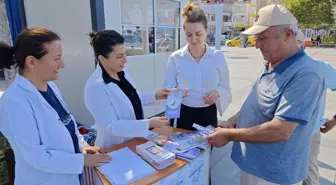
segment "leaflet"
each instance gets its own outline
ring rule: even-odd
[[[169,118],[170,119],[175,118],[179,118],[180,116],[181,105],[183,92],[181,91],[183,90],[181,90],[174,92],[170,92],[170,93],[166,101],[165,106],[165,117]]]
[[[211,129],[211,125],[210,127],[208,126],[209,127],[204,127],[199,125],[195,123],[191,126],[193,127],[199,131],[207,135],[209,135],[213,133],[214,131],[214,129]]]

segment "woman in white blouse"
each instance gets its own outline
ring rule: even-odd
[[[215,127],[217,126],[217,109],[221,115],[222,115],[231,102],[231,97],[229,77],[229,73],[225,59],[225,58],[222,52],[211,48],[205,43],[207,35],[207,20],[204,11],[199,7],[198,3],[192,2],[194,3],[188,3],[183,9],[183,27],[188,44],[184,47],[172,53],[169,58],[165,75],[164,84],[165,88],[177,88],[188,91],[188,95],[183,98],[180,117],[177,121],[177,127],[190,130],[193,130],[192,126],[193,122],[203,126],[211,125]]]

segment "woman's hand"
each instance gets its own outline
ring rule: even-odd
[[[155,97],[157,101],[158,100],[167,99],[168,96],[171,91],[172,90],[166,89],[168,88],[165,88],[161,89],[155,93]]]
[[[149,120],[149,125],[150,129],[158,128],[162,127],[169,126],[170,122],[170,120],[168,118],[164,117],[154,117]]]
[[[85,154],[91,154],[102,153],[106,153],[106,152],[103,148],[99,147],[91,146],[86,146],[82,148],[82,153]]]
[[[203,98],[206,105],[207,104],[211,105],[215,103],[216,103],[217,100],[219,96],[218,92],[215,90],[214,90],[209,93]]]
[[[186,97],[188,94],[188,90],[183,90],[182,97]],[[175,92],[176,92],[180,90],[179,88],[176,88],[172,91]]]
[[[167,99],[167,98],[169,95],[171,91],[170,89],[164,88],[162,89],[161,89],[155,93],[155,97],[157,101],[158,100]],[[188,95],[188,91],[187,90],[183,90],[182,98],[183,97],[184,97]],[[180,90],[179,88],[176,88],[172,91],[175,92],[176,92]]]
[[[89,167],[97,167],[102,165],[106,163],[108,163],[113,159],[107,154],[95,153],[97,154],[84,154],[84,166]]]

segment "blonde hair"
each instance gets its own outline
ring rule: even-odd
[[[190,2],[183,8],[182,12],[183,20],[183,25],[185,25],[185,23],[201,23],[204,27],[206,29],[208,28],[207,21],[207,19],[205,13],[200,7],[199,3],[194,2]]]

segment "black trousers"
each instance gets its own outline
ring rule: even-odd
[[[180,118],[177,119],[177,128],[180,128],[190,130],[196,130],[191,126],[195,123],[204,127],[210,125],[217,127],[218,120],[217,119],[217,109],[215,104],[211,105],[207,107],[197,108],[189,107],[182,104],[181,107]]]

